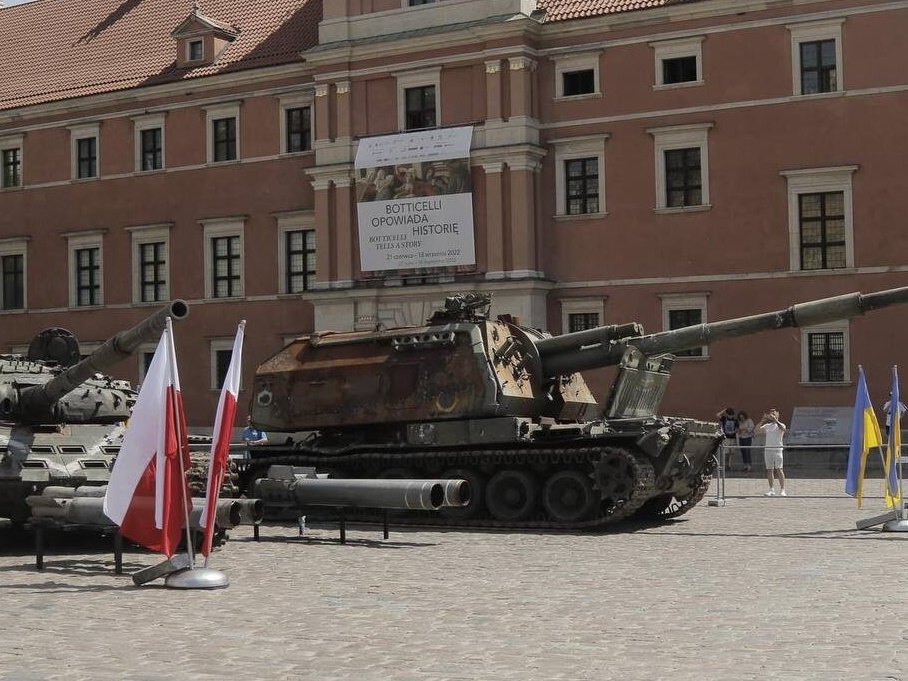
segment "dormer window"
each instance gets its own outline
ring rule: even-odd
[[[204,59],[204,43],[202,39],[188,40],[188,61],[200,61]]]
[[[239,35],[239,29],[227,23],[202,15],[199,2],[195,2],[191,13],[170,34],[177,42],[177,67],[190,69],[215,63]]]

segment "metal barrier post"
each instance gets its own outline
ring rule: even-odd
[[[709,506],[723,507],[726,503],[725,498],[725,480],[728,443],[724,441],[718,451],[718,464],[716,472],[716,497],[708,501]]]

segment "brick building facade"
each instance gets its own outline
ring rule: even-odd
[[[493,310],[556,333],[607,323],[640,321],[649,332],[784,308],[796,302],[856,291],[869,292],[908,284],[908,244],[899,231],[908,207],[900,176],[908,150],[902,120],[908,104],[907,47],[908,3],[900,1],[564,0],[308,0],[98,1],[41,0],[1,10],[0,81],[0,348],[21,352],[35,332],[50,325],[70,328],[88,349],[177,296],[190,302],[190,316],[175,329],[190,423],[209,423],[237,321],[248,320],[243,386],[249,386],[254,367],[299,333],[422,323],[449,292],[477,289],[494,293]],[[857,364],[864,364],[873,391],[885,390],[890,365],[898,363],[905,312],[896,308],[858,319],[716,343],[679,357],[662,411],[709,418],[726,403],[758,413],[773,403],[788,416],[795,405],[840,406],[852,403]],[[365,139],[468,127],[473,260],[446,266],[364,270],[356,156]],[[141,380],[146,353],[118,368],[119,377]],[[593,391],[605,398],[612,370],[587,372]]]

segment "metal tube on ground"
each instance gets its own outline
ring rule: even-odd
[[[436,481],[337,479],[312,479],[294,475],[294,479],[261,479],[255,482],[253,494],[257,497],[273,498],[285,491],[299,506],[320,505],[354,507],[423,510],[438,510],[445,502],[445,480]]]

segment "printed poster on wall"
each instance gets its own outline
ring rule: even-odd
[[[453,128],[410,132],[364,139],[360,141],[354,165],[355,169],[361,267],[363,271],[438,267],[475,264],[471,182],[469,159],[473,126]]]

